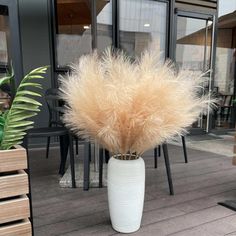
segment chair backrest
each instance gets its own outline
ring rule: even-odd
[[[45,99],[48,107],[49,113],[49,123],[57,125],[62,125],[62,123],[60,119],[61,115],[63,115],[64,111],[63,106],[64,105],[62,100],[59,95],[59,90],[55,88],[49,88],[51,89],[47,89],[45,93]]]
[[[224,102],[224,106],[231,106],[232,99],[232,95],[226,95],[225,98]]]

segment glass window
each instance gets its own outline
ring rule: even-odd
[[[212,21],[203,19],[199,19],[186,17],[178,16],[177,21],[177,32],[176,55],[176,61],[177,65],[181,68],[194,70],[203,72],[209,69],[210,62],[211,44],[211,29]]]
[[[235,29],[236,25],[234,20],[236,16],[235,9],[236,11],[236,0],[227,1],[221,0],[219,2],[219,14],[220,16],[218,20],[218,35],[217,39],[216,62],[215,84],[216,88],[217,86],[220,93],[224,93],[233,94],[234,90],[235,69],[235,65],[236,51],[235,53],[236,45],[236,38]]]
[[[77,61],[80,56],[92,52],[92,42],[93,38],[92,31],[92,0],[72,0],[68,1],[62,0],[56,0],[56,63],[57,67],[65,67],[70,64]],[[112,0],[93,0],[96,6],[96,13],[97,29],[94,46],[96,46],[99,52],[101,52],[108,46],[112,45]]]
[[[100,52],[104,51],[105,48],[112,45],[112,0],[98,0],[96,1],[97,15],[97,48],[98,52]]]
[[[9,36],[8,9],[6,6],[0,6],[0,79],[5,76],[7,71],[9,59],[8,58],[8,40]],[[10,103],[10,93],[11,95],[10,89],[10,85],[8,84],[4,84],[0,86],[0,112],[4,111],[5,109],[9,109]]]
[[[56,20],[57,24],[56,43],[56,63],[58,67],[63,67],[71,63],[76,61],[80,56],[86,53],[90,53],[92,50],[92,46],[91,25],[92,21],[91,14],[91,0],[83,0],[79,1],[75,0],[70,1],[60,0],[56,0]]]
[[[119,36],[120,48],[132,57],[140,56],[141,52],[149,47],[161,53],[162,57],[165,58],[166,41],[167,33],[167,21],[166,23],[167,15],[167,3],[150,0],[119,0],[120,8],[119,25],[120,23]]]
[[[0,6],[0,65],[1,69],[6,67],[8,63],[8,54],[7,43],[7,39],[9,35],[9,31],[8,16],[8,8],[3,6]]]
[[[219,0],[219,12],[217,36],[216,54],[215,75],[214,82],[215,90],[217,91],[219,103],[215,118],[215,125],[217,129],[228,128],[235,128],[236,119],[235,112],[236,103],[234,102],[236,97],[236,32],[236,24],[235,20],[236,16],[236,0],[224,1],[226,0]]]
[[[178,68],[186,69],[194,71],[197,71],[201,73],[209,71],[210,67],[211,50],[212,34],[212,18],[205,19],[201,18],[192,18],[187,14],[177,15],[176,48],[176,57],[175,57]],[[208,117],[202,114],[201,114],[196,122],[195,121],[192,125],[193,128],[200,128],[206,130],[208,129]],[[205,94],[209,89],[209,85],[210,79],[209,77],[210,73],[205,74],[206,79],[201,85],[198,92],[201,94]],[[196,17],[200,17],[202,15],[196,15]]]

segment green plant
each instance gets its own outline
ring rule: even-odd
[[[23,78],[21,82],[16,90],[15,96],[12,102],[10,109],[0,114],[0,149],[4,150],[12,148],[15,144],[21,144],[23,139],[26,134],[26,130],[27,130],[33,127],[34,122],[27,119],[37,115],[40,110],[41,103],[35,100],[36,97],[41,97],[41,93],[33,91],[35,88],[41,90],[42,88],[41,84],[34,81],[36,79],[40,79],[45,78],[41,75],[46,73],[47,66],[43,66],[33,70]],[[14,76],[13,71],[10,75],[5,77],[0,80],[0,86],[4,83],[9,83]]]

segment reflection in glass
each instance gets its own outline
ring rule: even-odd
[[[1,6],[0,7],[0,67],[6,67],[8,63],[8,53],[7,44],[7,40],[9,33],[8,13],[8,11],[7,7]]]
[[[236,0],[224,1],[226,0],[219,0],[219,14],[218,23],[216,57],[216,61],[215,78],[214,85],[217,92],[219,101],[218,106],[218,110],[215,116],[215,125],[217,129],[231,128],[235,128],[236,110],[236,103],[234,103],[236,92],[236,21],[235,23],[236,15]]]
[[[120,14],[119,18],[120,30],[119,32],[120,36],[120,48],[124,50],[126,53],[132,57],[140,56],[141,52],[149,47],[158,52],[160,52],[162,57],[165,58],[166,35],[167,33],[166,25],[167,11],[167,5],[165,2],[161,2],[150,0],[120,0]]]
[[[90,53],[92,51],[92,47],[91,43],[92,39],[91,34],[91,1],[89,0],[71,1],[57,0],[56,3],[57,27],[56,43],[57,45],[57,63],[58,67],[62,67],[76,61],[77,58],[86,53]]]
[[[178,16],[177,21],[177,33],[176,56],[176,62],[179,68],[190,69],[195,71],[199,71],[203,72],[209,70],[210,61],[210,57],[211,49],[210,51],[211,39],[211,27],[212,21],[208,21],[201,19],[197,19],[185,17]],[[207,26],[208,30],[205,30]]]
[[[8,8],[4,6],[0,6],[0,81],[4,76],[5,78],[8,66],[9,59],[8,58],[8,43],[9,31],[8,12]],[[10,107],[10,97],[11,99],[10,85],[8,84],[2,84],[0,87],[0,112],[4,111]]]
[[[175,57],[178,68],[186,69],[198,72],[201,74],[209,70],[210,68],[211,51],[212,31],[212,20],[200,19],[183,16],[177,16],[177,30],[176,53],[176,57]],[[208,123],[209,121],[207,116],[201,114],[196,122],[192,124],[192,128],[202,128],[206,130],[208,129]],[[209,85],[211,81],[207,76],[209,76],[209,72],[206,76],[206,80],[202,83],[201,88],[199,91],[200,94],[206,94],[209,90]]]
[[[98,52],[100,52],[104,51],[105,48],[112,45],[112,0],[98,0],[96,1],[97,15],[97,48]]]

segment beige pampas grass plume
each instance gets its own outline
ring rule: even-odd
[[[178,74],[174,71],[173,66],[169,61],[164,64],[159,61],[159,56],[146,50],[138,61],[133,62],[121,52],[114,53],[110,48],[99,58],[96,52],[90,55],[86,55],[81,57],[78,64],[74,65],[72,73],[61,79],[61,95],[67,104],[64,119],[65,124],[81,137],[95,139],[105,148],[114,154],[122,154],[135,153],[139,156],[145,151],[176,135],[180,135],[186,132],[186,127],[190,126],[209,103],[208,97],[200,97],[198,93],[200,80],[200,76],[188,71],[180,71]]]

